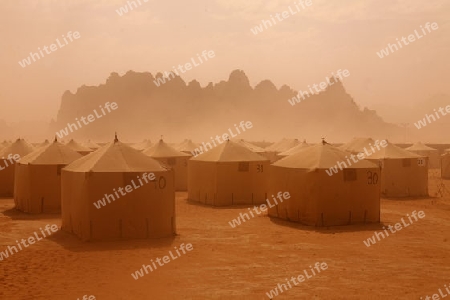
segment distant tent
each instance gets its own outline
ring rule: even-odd
[[[269,160],[260,155],[253,152],[246,147],[232,141],[226,141],[210,150],[188,160],[188,197],[190,200],[214,206],[223,206],[241,204],[260,204],[265,203],[268,174]]]
[[[444,179],[450,179],[450,152],[444,153],[446,154],[441,155],[441,177]]]
[[[142,153],[151,157],[161,162],[174,170],[175,176],[175,191],[187,191],[187,179],[188,173],[187,166],[187,162],[191,155],[185,153],[177,150],[170,146],[161,139],[158,143],[142,151]]]
[[[238,140],[233,141],[241,145],[246,147],[251,150],[251,151],[262,155],[262,154],[266,152],[266,150],[265,149],[255,145],[242,139],[238,139]]]
[[[193,143],[192,140],[188,139],[185,139],[185,140],[173,148],[177,150],[183,152],[192,156],[192,154],[195,150],[195,149],[199,147],[200,145],[196,143]]]
[[[381,167],[381,192],[384,197],[413,197],[428,196],[428,158],[408,151],[397,146],[389,142],[386,147],[380,147],[380,150],[376,150],[366,159],[378,163]]]
[[[45,141],[37,145],[39,146],[37,146],[38,148],[41,147],[46,146],[50,144],[49,140],[47,138]]]
[[[62,229],[73,233],[83,240],[103,240],[123,238],[155,238],[172,236],[176,233],[174,177],[173,171],[165,168],[159,162],[137,150],[120,142],[116,138],[114,142],[109,143],[96,151],[73,162],[62,170]],[[154,173],[155,180],[146,182],[143,175]]]
[[[1,146],[6,147],[12,144],[11,142],[4,140],[1,144]]]
[[[93,150],[89,148],[84,146],[72,139],[65,145],[71,148],[73,150],[84,156],[92,152]]]
[[[277,155],[281,158],[294,154],[302,150],[307,147],[312,146],[305,141],[307,140],[304,140],[304,141],[296,146],[295,146],[288,150],[280,153]]]
[[[153,145],[149,139],[144,139],[142,142],[132,145],[133,148],[138,150],[141,151],[150,147]]]
[[[284,152],[296,146],[300,143],[298,139],[289,139],[283,138],[283,139],[265,148],[266,153],[263,155],[266,157],[272,162],[274,162],[281,158],[277,156],[279,153]]]
[[[40,147],[36,150],[25,156],[17,164],[15,172],[14,197],[17,209],[29,213],[57,213],[61,211],[61,169],[70,163],[83,156],[69,147],[55,140],[52,144]]]
[[[377,165],[365,160],[358,161],[336,172],[331,172],[330,168],[335,168],[338,162],[345,162],[350,154],[328,144],[321,143],[303,149],[272,164],[270,168],[269,194],[276,196],[280,192],[289,192],[290,198],[277,203],[268,196],[269,206],[268,216],[276,217],[308,225],[319,226],[331,226],[380,221],[380,171]]]
[[[14,143],[0,150],[0,197],[9,197],[13,196],[14,190],[15,164],[15,160],[9,159],[17,154],[19,159],[34,151],[34,147],[23,139],[17,139]]]
[[[93,150],[96,150],[101,147],[99,145],[95,143],[90,140],[87,141],[82,144],[85,147],[89,148]]]
[[[365,150],[370,151],[372,145],[373,146],[374,146],[376,142],[371,138],[353,138],[351,141],[338,147],[340,150],[349,152],[355,154],[360,153],[364,153]]]
[[[429,168],[434,168],[432,169],[440,168],[440,159],[439,155],[438,150],[431,147],[425,145],[420,142],[418,142],[405,149],[421,156],[425,156],[429,158]]]

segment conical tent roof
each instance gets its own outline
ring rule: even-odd
[[[92,152],[93,150],[84,146],[72,139],[65,145],[71,148],[73,150],[79,152]]]
[[[11,143],[5,140],[1,143],[1,146],[6,147],[10,145],[11,145]]]
[[[304,140],[303,142],[292,148],[286,151],[282,152],[277,155],[281,156],[288,156],[294,154],[307,147],[312,146],[305,142]]]
[[[368,149],[369,150],[370,149],[370,145],[374,145],[375,141],[371,138],[353,138],[351,141],[339,147],[337,147],[341,150],[354,153],[364,152],[364,148]]]
[[[224,142],[216,147],[201,154],[195,157],[191,158],[191,160],[198,161],[224,162],[235,162],[258,161],[267,161],[268,159],[235,142],[227,140],[229,141]]]
[[[266,152],[283,152],[288,150],[296,146],[300,143],[298,139],[287,139],[285,138],[281,140],[272,145],[265,148]]]
[[[201,145],[191,142],[193,141],[189,139],[185,139],[185,140],[173,148],[179,151],[193,151]]]
[[[161,139],[158,143],[144,150],[142,153],[149,156],[157,158],[160,157],[186,157],[191,155],[182,152],[175,149],[171,146],[166,143]]]
[[[145,139],[141,142],[133,145],[131,146],[136,149],[141,151],[146,149],[152,146],[153,145],[149,139]]]
[[[419,141],[411,146],[405,149],[405,150],[412,151],[436,151],[438,150],[431,147],[427,146]]]
[[[416,154],[408,151],[388,142],[386,147],[381,146],[379,150],[378,149],[374,147],[374,153],[373,153],[365,158],[369,159],[397,159],[410,158],[414,158],[423,157],[421,156]],[[372,152],[371,149],[366,149],[371,152]]]
[[[121,142],[116,139],[114,142],[109,143],[95,151],[75,161],[63,169],[65,170],[75,172],[148,172],[167,171],[158,161],[127,145]]]
[[[242,139],[239,139],[235,141],[235,142],[246,147],[252,151],[256,153],[265,153],[266,151],[265,149],[257,146],[253,144]]]
[[[84,141],[83,146],[94,150],[100,148],[100,146],[99,145],[95,143],[90,140],[89,140],[85,142]]]
[[[34,147],[23,139],[17,139],[15,142],[8,146],[0,150],[0,157],[5,157],[9,155],[9,154],[13,155],[17,154],[21,157],[25,156],[30,153],[34,151]]]
[[[303,149],[296,153],[286,157],[274,163],[272,165],[287,168],[306,169],[310,170],[335,168],[338,162],[345,162],[350,169],[359,168],[377,168],[377,165],[367,160],[358,160],[356,163],[350,160],[353,164],[349,165],[346,160],[350,158],[351,153],[343,151],[329,144],[320,143]]]
[[[23,157],[20,161],[21,164],[46,165],[67,165],[80,158],[83,156],[69,147],[57,141],[56,141],[51,144],[41,147],[27,155]]]
[[[48,139],[45,140],[45,141],[38,145],[38,147],[41,147],[49,145],[50,143]]]

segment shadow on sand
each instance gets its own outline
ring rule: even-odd
[[[156,248],[164,248],[169,247],[179,240],[178,235],[166,238],[132,239],[117,239],[105,241],[83,241],[73,234],[60,229],[59,231],[46,238],[51,240],[68,250],[74,252],[91,252],[100,251],[123,250],[148,249],[150,250]]]

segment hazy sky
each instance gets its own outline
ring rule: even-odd
[[[325,77],[339,69],[348,69],[351,75],[342,82],[361,106],[375,107],[381,103],[401,103],[408,106],[438,93],[450,93],[449,75],[450,59],[450,0],[312,0],[311,6],[256,35],[249,30],[260,24],[261,20],[294,7],[298,1],[282,0],[265,1],[245,0],[141,1],[142,5],[120,17],[115,9],[128,4],[123,0],[23,0],[0,0],[0,32],[1,42],[0,68],[0,118],[9,122],[19,120],[49,120],[56,116],[62,94],[66,89],[75,92],[80,85],[97,85],[104,82],[112,71],[123,75],[127,70],[156,72],[170,70],[173,65],[184,64],[203,50],[214,50],[216,57],[182,75],[186,82],[196,78],[203,85],[225,79],[233,69],[244,69],[253,86],[263,79],[271,79],[277,87],[287,84],[296,89],[305,89],[309,85],[323,81]],[[380,60],[376,53],[397,39],[411,34],[427,22],[438,22],[439,29]],[[49,46],[69,31],[78,31],[81,37],[24,68],[17,63],[44,46]]]

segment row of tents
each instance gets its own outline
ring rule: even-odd
[[[387,197],[419,197],[428,195],[428,157],[413,153],[389,143],[367,159],[347,166],[332,176],[327,172],[340,161],[347,161],[350,154],[357,154],[376,142],[370,139],[356,139],[337,148],[325,142],[313,145],[300,142],[284,152],[268,147],[272,151],[257,152],[261,148],[244,141],[227,141],[195,157],[189,154],[196,145],[186,140],[176,149],[162,140],[154,144],[149,141],[132,147],[116,139],[95,150],[73,142],[65,144],[56,141],[34,148],[22,138],[0,150],[0,157],[6,157],[9,153],[21,155],[21,159],[15,166],[0,171],[0,193],[11,191],[7,185],[12,183],[16,208],[29,213],[62,212],[62,229],[72,232],[84,240],[115,238],[160,237],[175,234],[175,190],[187,190],[189,200],[213,206],[244,205],[258,205],[280,192],[289,192],[291,196],[289,200],[269,209],[269,215],[309,225],[326,226],[380,221],[380,195]],[[142,177],[144,173],[155,173],[154,180],[119,198],[113,196],[117,189],[128,185]],[[99,208],[92,205],[101,199],[109,199],[107,204]],[[274,163],[266,156],[268,152],[273,152]]]

